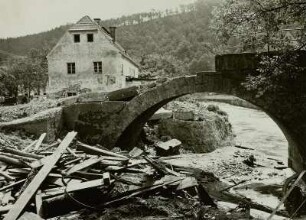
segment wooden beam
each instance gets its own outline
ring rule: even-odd
[[[101,186],[104,184],[103,179],[95,179],[97,180],[88,181],[80,183],[76,183],[68,184],[67,187],[60,187],[51,189],[44,191],[41,195],[43,199],[55,196],[60,195],[65,193],[65,190],[69,193],[87,189],[94,188]]]
[[[7,164],[16,166],[21,167],[30,167],[30,165],[25,162],[23,162],[20,160],[6,156],[2,155],[0,155],[0,161],[1,161]]]
[[[88,145],[84,144],[80,142],[78,142],[78,147],[84,151],[84,152],[93,153],[99,155],[104,155],[117,157],[126,159],[130,159],[122,155],[109,151],[101,149]]]
[[[16,182],[12,183],[2,187],[1,189],[0,187],[0,192],[11,188],[22,183],[26,181],[26,179],[21,179],[23,180],[20,180]]]
[[[44,156],[42,156],[35,154],[28,153],[15,149],[11,149],[13,148],[3,146],[2,149],[5,153],[6,152],[13,154],[22,156],[27,157],[33,158],[36,159],[40,159]]]
[[[69,169],[66,173],[66,175],[70,175],[76,172],[92,166],[100,162],[101,160],[101,158],[90,158],[90,159],[83,161],[83,162],[76,165]]]
[[[42,197],[41,190],[38,190],[38,191],[35,196],[35,198],[36,212],[38,216],[43,217],[43,202]]]
[[[41,135],[35,145],[34,150],[35,151],[37,151],[40,147],[42,143],[46,136],[46,133],[45,133],[41,134]]]
[[[37,140],[34,141],[22,150],[22,152],[28,152],[30,148],[31,149],[37,142]]]
[[[49,162],[44,165],[39,171],[23,192],[15,203],[13,207],[5,217],[4,220],[16,220],[20,215],[30,200],[48,175],[63,153],[75,137],[77,133],[75,132],[71,132],[67,134],[65,138],[54,152],[50,158],[49,156]]]

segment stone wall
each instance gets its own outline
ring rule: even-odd
[[[24,118],[15,120],[10,122],[0,123],[0,131],[16,131],[14,130],[22,131],[28,134],[34,135],[35,137],[39,137],[43,133],[47,133],[46,141],[51,142],[55,140],[59,135],[63,128],[62,107],[58,107],[43,111],[37,114]]]

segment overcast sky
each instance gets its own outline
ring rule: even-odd
[[[76,23],[82,16],[87,15],[93,18],[99,17],[102,19],[114,18],[135,13],[149,11],[152,9],[163,10],[170,8],[174,8],[182,4],[186,4],[195,1],[193,0],[0,0],[0,38],[14,37],[46,31],[58,26],[68,23]]]

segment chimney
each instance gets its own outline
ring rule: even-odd
[[[116,40],[116,27],[109,27],[110,32],[110,36],[113,38],[113,42],[117,41]]]
[[[100,25],[101,19],[99,18],[94,18],[94,21]]]

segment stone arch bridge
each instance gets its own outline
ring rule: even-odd
[[[294,95],[290,94],[268,94],[257,98],[253,93],[246,90],[241,84],[249,74],[256,73],[255,68],[258,64],[258,57],[251,53],[247,54],[224,55],[216,57],[216,72],[202,72],[195,75],[181,77],[170,79],[161,79],[154,83],[147,85],[146,88],[140,87],[137,92],[131,92],[131,97],[125,100],[120,98],[115,101],[110,98],[109,101],[100,103],[96,102],[78,103],[66,108],[64,112],[66,124],[68,128],[77,130],[82,138],[86,138],[90,142],[99,142],[105,146],[118,146],[126,148],[132,147],[136,142],[144,125],[159,108],[171,101],[179,97],[189,94],[201,92],[212,92],[233,95],[243,99],[259,107],[271,117],[283,132],[288,141],[289,147],[289,165],[297,171],[301,170],[306,168],[306,76],[294,83]],[[306,54],[302,54],[301,59],[301,64],[306,66]]]
[[[0,129],[21,129],[29,133],[38,135],[45,131],[51,142],[62,130],[77,130],[80,138],[90,143],[99,143],[103,146],[108,147],[119,146],[128,149],[133,146],[139,137],[143,126],[160,107],[177,98],[189,94],[203,92],[212,92],[237,96],[259,107],[271,117],[283,132],[288,141],[289,147],[289,166],[298,172],[306,168],[306,72],[297,78],[292,78],[288,84],[290,89],[285,93],[271,93],[258,97],[241,85],[249,74],[256,74],[256,68],[259,62],[259,56],[251,53],[245,54],[233,54],[216,56],[216,72],[202,72],[195,75],[181,77],[170,79],[160,79],[148,85],[127,88],[105,94],[100,93],[84,94],[64,101],[60,107],[47,110],[32,117],[19,119],[6,123],[0,123]],[[299,59],[300,66],[306,67],[306,52],[300,54]]]

